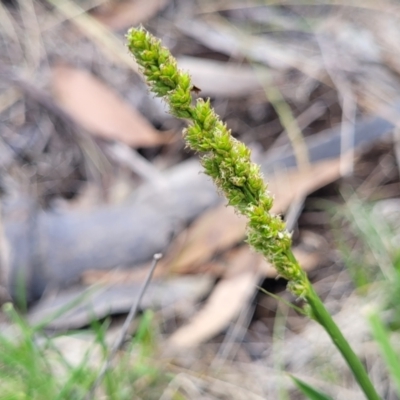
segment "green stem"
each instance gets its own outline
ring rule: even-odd
[[[368,400],[381,400],[372,383],[362,363],[349,344],[334,321],[310,283],[309,291],[306,295],[306,299],[312,311],[312,318],[316,320],[326,331],[331,338],[333,342],[344,358],[353,373],[354,376],[365,395]]]

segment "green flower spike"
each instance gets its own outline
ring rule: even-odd
[[[192,91],[196,91],[196,87],[192,86],[189,74],[178,70],[176,61],[160,41],[141,28],[131,28],[127,34],[128,45],[151,89],[157,97],[162,97],[169,105],[171,114],[187,120],[189,125],[184,134],[188,146],[201,154],[201,161],[206,173],[213,179],[220,191],[224,193],[229,203],[241,214],[248,218],[248,243],[265,256],[275,267],[280,275],[289,281],[288,288],[295,296],[305,299],[308,304],[307,311],[309,316],[321,324],[345,359],[358,383],[369,400],[380,400],[379,396],[375,390],[361,362],[348,343],[328,312],[293,255],[291,249],[291,235],[285,230],[285,225],[279,216],[273,215],[270,211],[274,200],[268,192],[258,166],[250,162],[250,150],[231,136],[230,131],[211,108],[209,100],[198,99],[194,102],[192,98]]]
[[[195,103],[192,98],[192,84],[189,75],[179,70],[176,61],[167,49],[161,45],[161,42],[143,29],[130,29],[127,35],[128,45],[149,85],[152,92],[157,96],[164,98],[169,105],[171,114],[189,121],[189,126],[184,132],[185,139],[190,148],[202,154],[201,161],[207,175],[211,177],[233,207],[240,213],[248,218],[248,243],[265,256],[276,268],[279,274],[289,281],[288,289],[299,297],[304,297],[308,286],[306,275],[291,254],[291,237],[280,217],[270,213],[273,201],[257,165],[250,162],[250,150],[244,145],[231,136],[231,132],[215,113],[208,100],[198,99]]]

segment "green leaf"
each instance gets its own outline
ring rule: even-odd
[[[300,391],[311,400],[333,400],[331,397],[327,395],[315,388],[301,380],[293,376],[291,376],[292,379]]]
[[[395,384],[397,393],[400,397],[400,366],[399,355],[392,346],[390,342],[389,336],[389,332],[383,324],[377,312],[375,311],[371,311],[368,316],[369,321],[375,341],[377,342],[380,348],[382,356],[393,380]]]

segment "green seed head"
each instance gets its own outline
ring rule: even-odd
[[[198,99],[193,105],[192,94],[193,87],[189,74],[179,71],[176,61],[160,41],[142,28],[131,28],[127,34],[128,48],[134,56],[153,93],[157,96],[163,97],[169,105],[171,114],[189,121],[189,126],[183,133],[188,146],[202,155],[201,162],[207,175],[211,177],[221,192],[226,196],[229,205],[248,218],[248,243],[273,263],[280,275],[289,281],[288,289],[298,297],[304,297],[308,289],[308,281],[305,274],[291,253],[291,236],[286,230],[285,225],[281,218],[270,213],[273,202],[258,166],[251,162],[249,149],[231,136],[230,131],[214,112],[209,100]]]

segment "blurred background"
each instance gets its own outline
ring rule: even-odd
[[[285,291],[285,283],[270,266],[244,244],[246,222],[234,214],[201,171],[197,156],[186,148],[181,133],[186,124],[170,116],[164,103],[150,94],[124,42],[127,29],[140,24],[161,39],[177,59],[179,67],[191,73],[193,84],[202,91],[193,95],[209,99],[234,136],[251,147],[253,160],[259,163],[275,197],[274,212],[282,215],[293,233],[294,251],[337,321],[364,360],[377,387],[389,399],[397,399],[371,339],[361,310],[370,304],[384,308],[387,325],[395,336],[400,325],[399,293],[400,281],[400,149],[398,128],[400,104],[400,2],[376,1],[124,0],[4,0],[0,2],[0,295],[2,302],[11,300],[27,311],[27,318],[36,323],[96,287],[95,291],[48,325],[54,332],[87,327],[92,319],[125,314],[136,297],[154,253],[164,253],[140,308],[152,311],[157,333],[153,354],[164,370],[181,376],[176,382],[184,399],[300,399],[283,370],[328,388],[335,398],[362,399],[342,362],[321,330],[291,309],[288,304],[302,305]],[[164,379],[152,394],[141,398],[159,398],[165,389]],[[258,288],[280,295],[285,303],[266,294]]]

